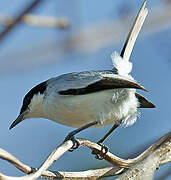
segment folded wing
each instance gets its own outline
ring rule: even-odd
[[[62,83],[66,85],[62,87],[61,87],[58,93],[62,95],[80,95],[87,94],[99,91],[107,90],[107,89],[126,88],[130,88],[141,89],[147,91],[145,88],[134,80],[121,76],[117,74],[111,73],[111,71],[87,71],[89,72],[75,73],[71,74],[67,77],[64,77],[62,78],[64,82]]]

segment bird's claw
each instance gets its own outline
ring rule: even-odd
[[[73,143],[73,145],[69,151],[70,152],[71,152],[78,148],[80,144],[75,138],[73,135],[69,134],[68,134],[64,141],[65,142],[69,140],[71,140]]]
[[[99,142],[96,143],[101,146],[101,153],[106,154],[108,151],[108,147],[104,145]],[[94,154],[96,159],[101,160],[105,159],[101,156],[103,155],[99,155],[101,154],[95,152],[95,149],[94,151],[93,149],[92,154]]]

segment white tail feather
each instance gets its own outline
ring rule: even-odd
[[[148,9],[144,6],[146,6],[146,2],[145,0],[135,20],[129,33],[128,32],[128,36],[125,43],[124,48],[122,51],[124,51],[122,57],[125,59],[123,60],[129,61],[129,59],[130,57],[134,46],[139,33],[141,29],[146,17],[148,13]]]
[[[132,63],[123,59],[116,51],[115,52],[111,54],[111,58],[114,66],[116,69],[118,74],[124,76],[128,76],[129,74],[132,70]]]
[[[135,42],[140,31],[147,15],[148,13],[148,11],[146,7],[146,2],[145,0],[134,22],[126,40],[124,47],[121,53],[122,54],[121,56],[116,52],[112,53],[111,56],[113,64],[119,75],[126,76],[131,78],[132,77],[128,74],[132,71],[132,63],[130,62],[129,61],[130,56],[134,46]]]

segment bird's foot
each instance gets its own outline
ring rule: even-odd
[[[107,146],[104,145],[99,142],[96,143],[101,146],[101,153],[106,154],[108,151],[109,150]],[[103,160],[104,159],[101,154],[97,153],[94,149],[92,152],[92,154],[94,154],[96,159],[101,160]]]
[[[80,144],[75,138],[73,134],[71,133],[69,133],[66,137],[64,141],[65,142],[69,140],[71,140],[73,143],[73,145],[69,151],[70,152],[71,152],[78,148]]]

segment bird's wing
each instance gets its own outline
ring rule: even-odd
[[[95,92],[109,89],[122,88],[130,88],[141,89],[146,91],[145,88],[138,83],[134,80],[130,79],[126,77],[121,76],[117,74],[112,73],[112,71],[86,71],[88,72],[72,73],[63,75],[58,77],[58,85],[60,84],[60,89],[59,86],[58,86],[57,90],[59,94],[64,95],[80,95],[87,94]]]
[[[136,92],[135,94],[140,104],[139,108],[155,108],[155,105],[153,104],[149,101],[143,96],[140,94]]]

